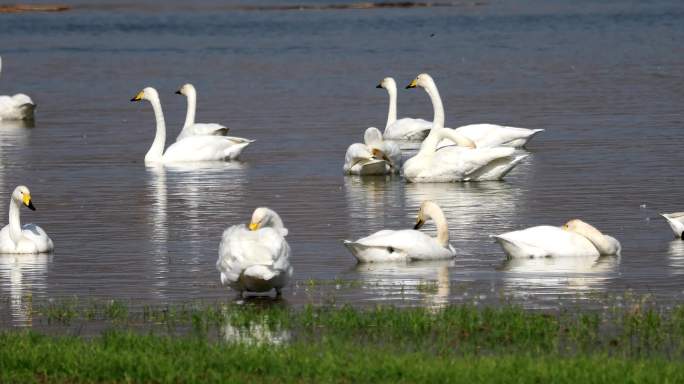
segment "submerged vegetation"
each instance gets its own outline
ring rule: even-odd
[[[184,306],[146,307],[133,311],[120,301],[79,303],[73,300],[34,309],[36,316],[44,318],[49,325],[44,331],[51,334],[51,327],[64,326],[60,336],[51,336],[33,331],[0,331],[0,382],[293,382],[549,382],[678,382],[684,379],[684,306],[664,309],[638,303],[595,312],[562,311],[550,313],[525,310],[519,307],[481,308],[470,305],[454,305],[437,310],[428,308],[307,306],[296,308],[274,305],[199,304]],[[96,323],[98,331],[79,336],[73,330],[86,328]]]

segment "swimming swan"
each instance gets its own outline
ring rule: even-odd
[[[154,110],[156,121],[156,136],[150,148],[145,157],[145,164],[156,163],[186,162],[197,161],[223,161],[236,159],[245,147],[254,140],[219,136],[191,136],[174,143],[164,151],[166,136],[166,128],[162,109],[157,91],[151,87],[146,87],[130,100],[134,101],[149,100]]]
[[[196,105],[197,94],[195,88],[192,84],[186,83],[175,93],[186,96],[187,100],[187,107],[186,118],[182,129],[180,133],[176,138],[176,142],[190,136],[214,135],[221,136],[226,136],[229,129],[222,125],[214,123],[195,123]]]
[[[55,249],[53,243],[44,230],[35,224],[26,224],[22,226],[20,220],[20,205],[24,205],[30,209],[35,210],[29,190],[26,186],[21,185],[15,188],[11,196],[9,210],[9,221],[8,225],[4,226],[0,232],[0,253],[34,254],[51,252]]]
[[[432,122],[423,119],[407,118],[397,119],[397,88],[395,80],[391,77],[385,77],[375,88],[383,88],[387,90],[389,97],[389,108],[387,121],[383,135],[385,139],[393,140],[422,141],[428,134],[432,126]]]
[[[421,74],[405,88],[414,88],[419,86],[425,89],[432,101],[434,112],[434,125],[427,137],[422,143],[420,149],[416,155],[406,161],[403,166],[403,175],[409,182],[444,182],[498,180],[502,178],[528,155],[516,153],[514,147],[478,148],[473,141],[453,130],[444,128],[444,110],[438,90],[432,78],[427,74]],[[446,137],[458,145],[438,147],[438,143]]]
[[[667,221],[673,231],[676,238],[683,238],[684,230],[684,212],[674,212],[676,213],[661,214]]]
[[[381,262],[427,260],[446,259],[454,257],[457,252],[449,243],[447,222],[442,211],[438,205],[431,201],[424,201],[420,208],[414,229],[402,230],[383,230],[353,242],[345,239],[344,244],[356,258],[360,262]],[[429,218],[434,220],[437,227],[437,237],[434,238],[418,230]]]
[[[494,237],[501,246],[509,258],[571,257],[593,257],[609,255],[620,255],[621,247],[619,241],[612,237],[603,234],[593,226],[578,219],[568,221],[563,227],[547,226],[537,226],[517,231],[508,232]]]
[[[0,95],[0,120],[32,120],[34,117],[34,111],[36,106],[33,102],[30,97],[24,94],[16,94],[12,96]],[[2,60],[0,56],[0,72],[2,65]]]
[[[219,247],[219,255],[216,266],[220,274],[221,282],[240,292],[265,292],[274,289],[280,297],[282,288],[286,285],[293,271],[289,261],[291,250],[285,238],[288,232],[278,214],[272,210],[261,206],[254,211],[248,228],[241,224],[232,226],[224,231]]]
[[[392,142],[384,141],[381,132],[376,127],[368,127],[364,134],[364,143],[353,143],[347,150],[345,157],[345,162],[343,168],[345,174],[362,175],[382,175],[394,173],[398,173],[401,165],[401,151],[398,145]]]

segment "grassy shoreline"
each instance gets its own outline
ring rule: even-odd
[[[438,310],[384,306],[365,308],[325,306],[295,308],[226,304],[171,308],[149,308],[141,313],[128,312],[123,305],[114,302],[95,308],[86,308],[61,318],[56,307],[50,309],[55,322],[105,322],[106,330],[92,337],[50,336],[31,331],[0,331],[0,382],[335,382],[452,382],[456,383],[505,382],[684,382],[684,305],[663,311],[653,307],[612,308],[601,312],[565,312],[552,314],[525,310],[518,307],[480,308],[469,305],[454,305]]]

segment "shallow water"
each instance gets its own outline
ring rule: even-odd
[[[3,57],[0,93],[25,92],[39,104],[34,128],[0,125],[0,196],[8,196],[20,182],[29,185],[38,211],[22,210],[22,219],[40,224],[52,236],[57,248],[52,256],[0,257],[0,309],[0,323],[30,325],[30,305],[72,297],[117,298],[136,303],[161,304],[232,297],[236,294],[220,286],[214,265],[221,232],[230,225],[247,221],[256,206],[268,206],[279,212],[290,232],[296,281],[285,292],[285,300],[293,305],[320,300],[366,304],[385,302],[437,306],[450,302],[494,302],[502,297],[531,308],[596,305],[596,295],[651,294],[663,302],[681,301],[684,295],[684,243],[674,240],[669,227],[656,213],[684,210],[680,191],[682,112],[684,97],[684,5],[677,1],[570,2],[533,0],[521,2],[496,1],[442,8],[304,11],[236,11],[212,2],[187,7],[184,2],[118,4],[102,2],[76,3],[69,12],[0,15],[0,53]],[[357,178],[341,176],[345,147],[361,139],[365,127],[385,125],[387,95],[374,87],[385,76],[394,76],[401,87],[421,71],[433,74],[444,100],[449,127],[482,121],[547,130],[529,145],[530,156],[502,182],[459,184],[407,184],[398,178]],[[244,151],[240,163],[146,169],[142,161],[155,132],[151,106],[128,100],[148,84],[159,89],[171,138],[181,128],[186,100],[172,93],[186,81],[198,88],[198,121],[224,123],[234,135],[258,140]],[[453,262],[358,266],[340,242],[382,229],[412,226],[420,202],[428,198],[439,202],[448,217],[451,242],[460,252]],[[578,216],[622,241],[623,256],[573,263],[549,260],[504,262],[503,251],[487,236],[539,224],[559,225]],[[431,105],[423,90],[399,91],[399,115],[431,118]],[[333,292],[316,295],[316,281],[331,282]],[[7,206],[2,204],[0,217],[7,217]]]

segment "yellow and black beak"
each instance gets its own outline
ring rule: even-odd
[[[257,231],[255,230],[259,229],[260,223],[255,223],[251,222],[249,225],[249,229],[252,231]]]
[[[142,100],[144,95],[144,91],[140,91],[135,97],[130,100],[133,102],[140,101]]]
[[[413,229],[415,230],[419,229],[424,225],[425,221],[422,219],[418,219]]]
[[[33,211],[37,210],[36,209],[33,204],[31,198],[30,194],[23,194],[22,199],[23,204]]]
[[[409,83],[405,88],[405,89],[416,88],[417,86],[417,80],[415,79]]]

